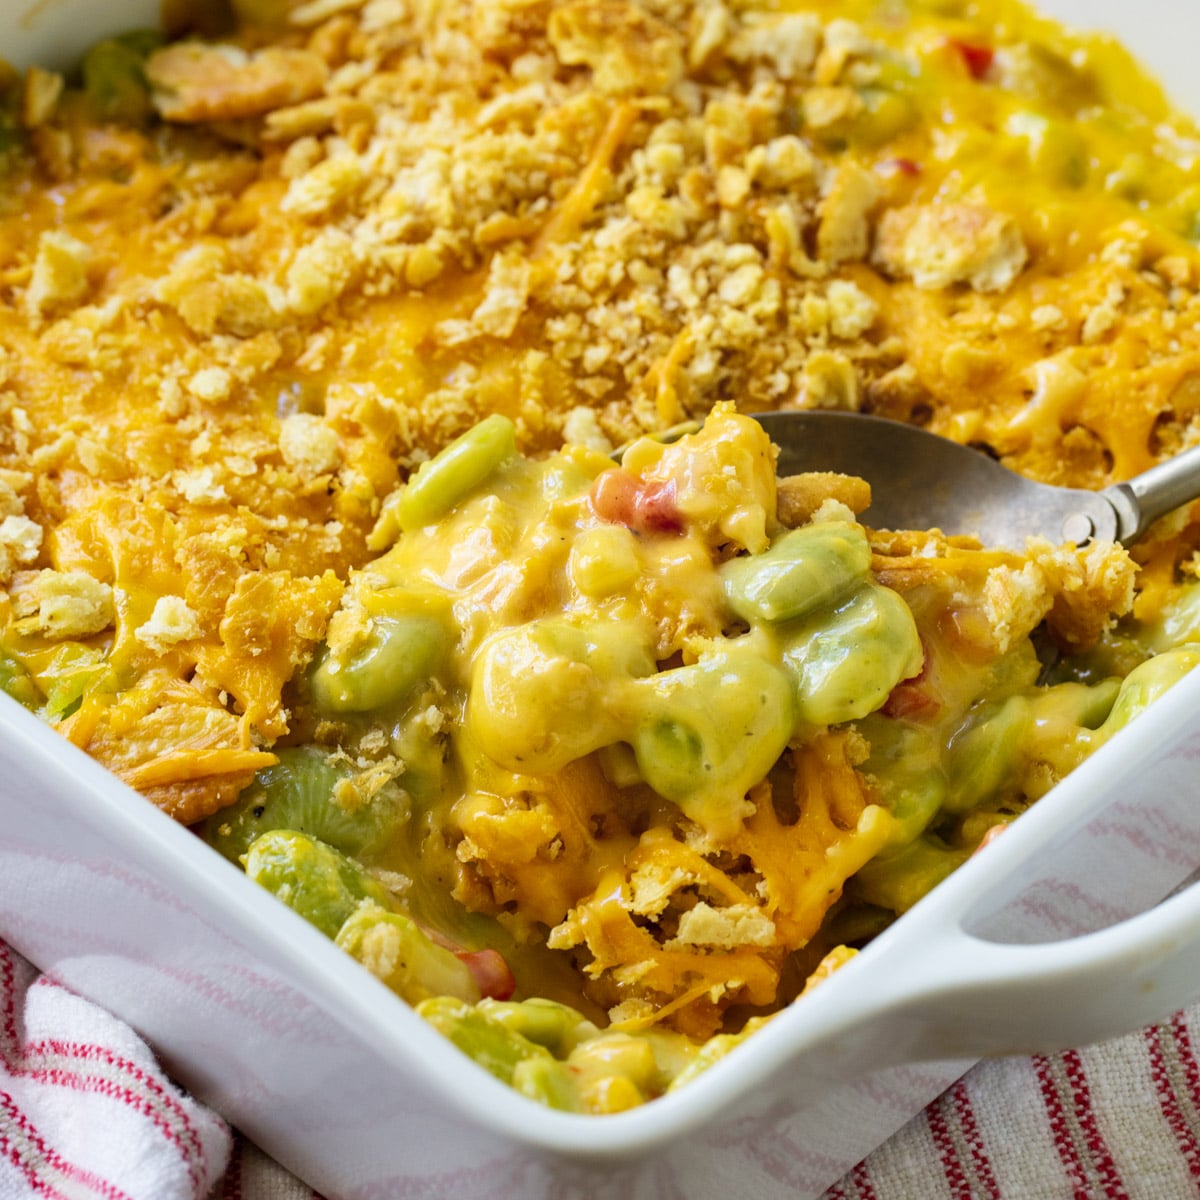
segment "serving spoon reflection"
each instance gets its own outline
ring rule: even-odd
[[[872,486],[872,503],[859,517],[869,527],[892,530],[937,528],[948,534],[977,534],[984,544],[1023,550],[1026,536],[1039,536],[1081,545],[1091,540],[1112,540],[1128,545],[1140,539],[1155,520],[1200,495],[1200,446],[1194,447],[1128,481],[1097,491],[1044,485],[1014,473],[981,452],[915,427],[879,417],[823,410],[754,413],[780,450],[778,473],[782,476],[812,471],[830,471],[859,476]]]

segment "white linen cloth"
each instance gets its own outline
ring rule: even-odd
[[[1200,1005],[1147,1030],[1088,1049],[1050,1056],[985,1063],[974,1069],[827,1192],[825,1200],[1169,1200],[1200,1194],[1200,1022]],[[122,1022],[45,977],[0,941],[0,1200],[314,1200],[315,1194],[170,1082],[145,1044]],[[689,1191],[689,1200],[733,1200],[722,1185],[709,1196]],[[443,1200],[419,1182],[411,1195]],[[529,1200],[496,1192],[493,1200]]]

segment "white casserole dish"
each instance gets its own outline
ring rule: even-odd
[[[0,701],[0,936],[61,981],[123,1016],[152,1042],[173,1074],[331,1200],[421,1194],[472,1196],[656,1196],[668,1178],[679,1193],[815,1197],[982,1055],[1051,1050],[1131,1030],[1200,995],[1200,888],[1193,887],[1132,921],[1102,929],[1156,903],[1200,867],[1200,833],[1194,763],[1200,756],[1199,673],[1185,681],[841,972],[684,1090],[620,1117],[586,1118],[549,1111],[520,1098],[477,1067],[297,916],[17,705]],[[1076,23],[1114,27],[1165,77],[1177,101],[1200,112],[1200,84],[1183,57],[1200,29],[1200,11],[1157,0],[1133,8],[1119,0],[1046,0],[1043,8]],[[154,4],[62,0],[34,5],[0,2],[0,53],[15,61],[67,62],[97,36],[153,19]]]

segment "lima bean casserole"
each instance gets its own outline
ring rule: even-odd
[[[869,488],[832,473],[779,478],[757,410],[830,407],[919,423],[1044,481],[1100,488],[1200,440],[1200,139],[1117,45],[1068,33],[1010,0],[818,0],[776,5],[677,0],[238,0],[169,13],[167,34],[136,30],[97,44],[68,76],[37,68],[0,74],[0,675],[5,689],[328,935],[478,1062],[525,1094],[565,1110],[614,1113],[677,1087],[851,956],[1200,660],[1199,523],[1181,509],[1133,549],[1031,540],[1022,554],[931,531],[864,528]],[[690,420],[701,428],[671,444],[650,435]]]

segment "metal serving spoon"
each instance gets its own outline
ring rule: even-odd
[[[1014,473],[983,453],[914,427],[890,420],[853,413],[807,410],[754,414],[781,450],[777,471],[782,476],[810,471],[831,471],[859,476],[872,485],[872,504],[860,517],[869,526],[881,529],[939,529],[948,534],[977,534],[984,544],[1023,549],[1025,537],[1039,535],[1080,545],[1090,540],[1113,540],[1128,545],[1140,539],[1155,520],[1200,495],[1200,446],[1194,447],[1134,478],[1096,492],[1039,484]]]

